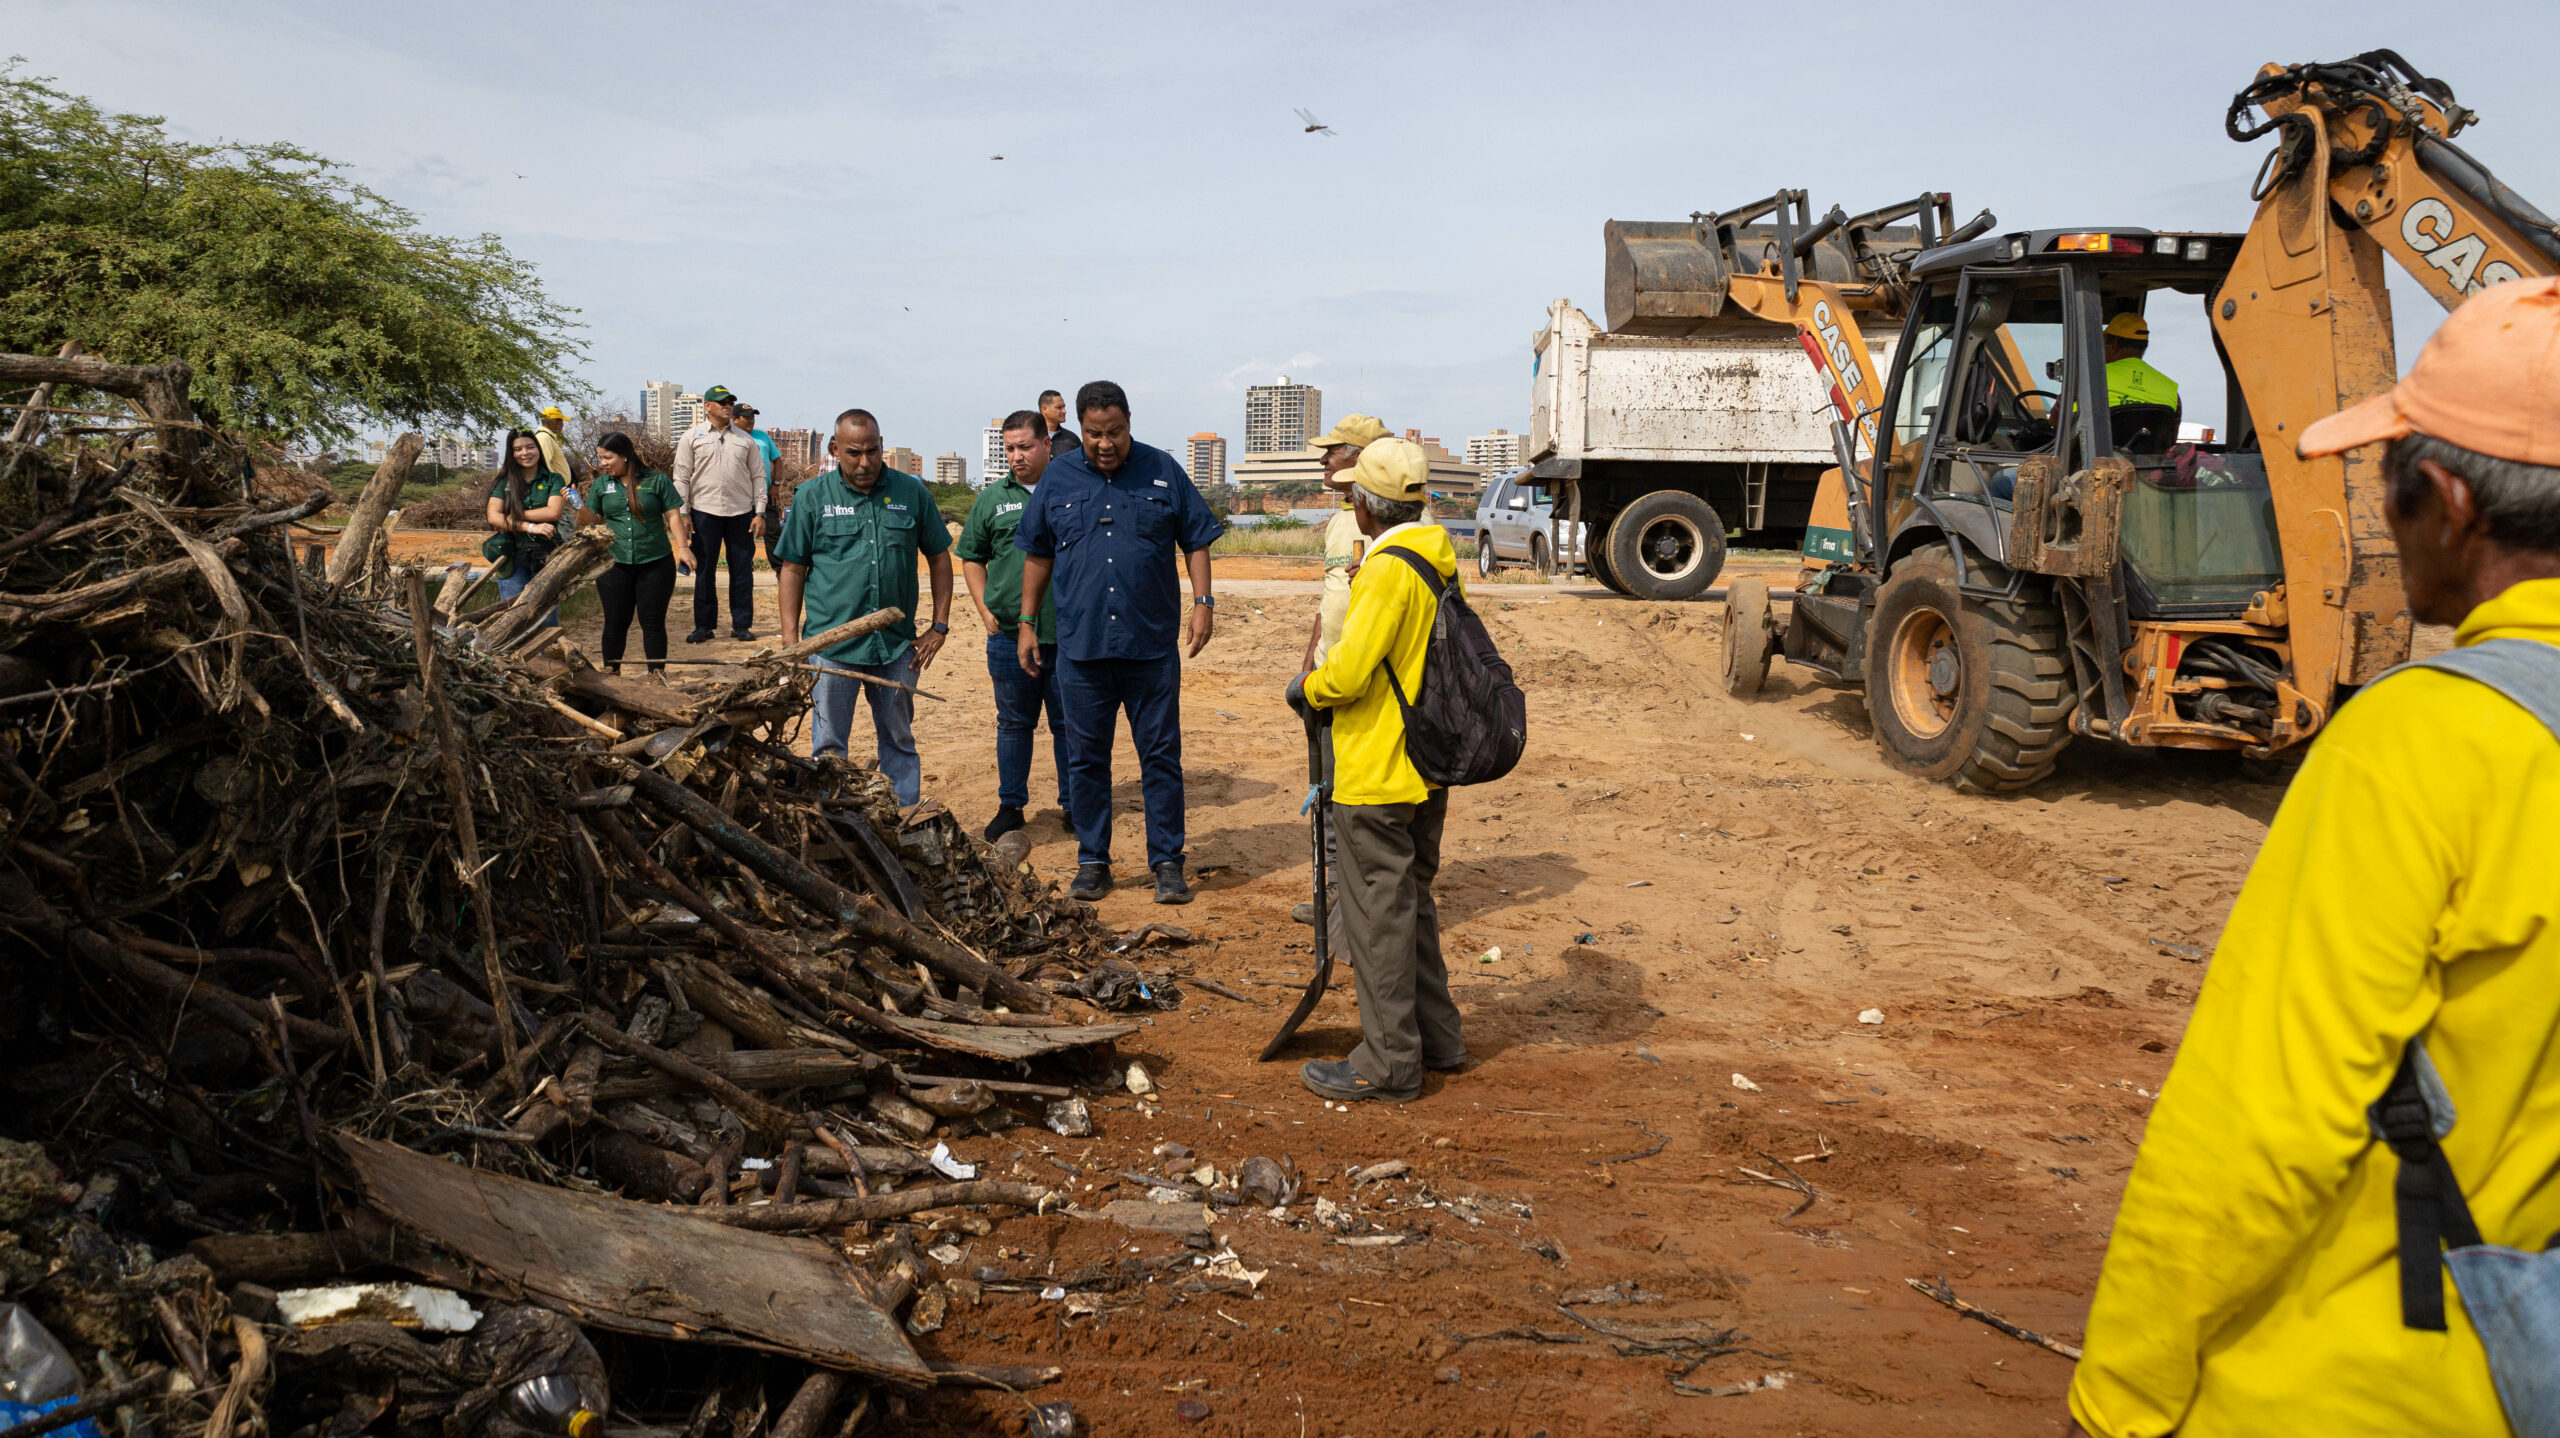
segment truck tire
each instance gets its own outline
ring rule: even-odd
[[[1541,582],[1551,579],[1556,570],[1544,535],[1532,534],[1528,547],[1529,565],[1540,577]]]
[[[2011,601],[1962,599],[1952,554],[1943,543],[1920,548],[1896,563],[1878,594],[1869,624],[1865,669],[1867,705],[1887,761],[1913,774],[1970,792],[1997,793],[2025,788],[2047,775],[2070,738],[2068,720],[2072,704],[2061,614],[2047,593]]]
[[[1630,591],[1610,565],[1608,537],[1611,520],[1605,519],[1588,527],[1585,538],[1585,566],[1590,575],[1608,590],[1621,595],[1629,595]]]
[[[1608,528],[1609,566],[1631,596],[1646,600],[1675,601],[1691,599],[1713,585],[1724,561],[1726,546],[1722,521],[1703,499],[1681,491],[1658,491],[1639,498],[1618,513]]]
[[[1742,700],[1756,696],[1765,681],[1775,637],[1769,618],[1770,606],[1766,582],[1747,578],[1734,581],[1728,588],[1723,627],[1723,680],[1727,693]]]

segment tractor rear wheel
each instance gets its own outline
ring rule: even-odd
[[[1760,579],[1738,579],[1728,587],[1723,627],[1723,680],[1727,692],[1735,698],[1750,698],[1759,692],[1765,680],[1776,636],[1769,621],[1770,607],[1767,584]]]
[[[1953,556],[1944,544],[1920,548],[1896,563],[1880,591],[1870,620],[1865,669],[1867,704],[1887,760],[1909,772],[1972,792],[1997,793],[2024,788],[2047,775],[2070,738],[2068,722],[2073,701],[2061,615],[2047,594],[2012,600],[1968,600],[1959,595]]]

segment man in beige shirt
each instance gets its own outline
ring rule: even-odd
[[[1325,530],[1323,584],[1318,615],[1309,637],[1301,671],[1313,671],[1341,636],[1349,604],[1352,580],[1365,554],[1366,542],[1350,498],[1352,470],[1367,445],[1390,434],[1382,422],[1371,415],[1351,414],[1313,442],[1323,455],[1323,481],[1340,501]],[[1319,731],[1325,780],[1330,783],[1333,769],[1332,730],[1328,724]],[[1297,922],[1314,923],[1314,905],[1304,901],[1292,910]],[[1338,945],[1339,908],[1332,915]],[[1329,862],[1333,834],[1327,829]]]
[[[704,420],[686,432],[676,444],[671,476],[690,525],[694,544],[694,627],[686,642],[700,644],[714,637],[720,611],[715,575],[724,548],[730,565],[729,600],[732,639],[752,640],[754,547],[763,530],[769,471],[763,450],[750,434],[734,424],[736,397],[726,386],[714,386],[702,396]]]

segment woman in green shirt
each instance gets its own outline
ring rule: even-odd
[[[602,657],[607,669],[618,674],[632,620],[638,618],[649,673],[662,674],[667,651],[666,616],[680,567],[676,554],[690,552],[688,528],[680,500],[668,475],[646,469],[627,434],[616,432],[605,435],[598,444],[598,472],[591,489],[586,521],[611,527],[614,565],[596,581],[603,609]]]
[[[561,531],[570,525],[576,502],[568,476],[546,467],[539,444],[529,430],[510,431],[505,447],[506,458],[496,476],[486,504],[486,520],[495,533],[482,550],[485,556],[506,566],[498,585],[501,599],[515,599],[558,548]],[[556,624],[556,609],[543,620],[544,625]]]

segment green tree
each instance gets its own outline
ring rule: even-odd
[[[589,392],[570,370],[584,352],[572,312],[547,297],[532,266],[511,256],[492,234],[464,240],[425,233],[408,212],[346,178],[340,165],[286,143],[195,145],[169,136],[160,117],[113,114],[13,71],[0,66],[0,350],[49,354],[71,339],[109,360],[152,364],[174,356],[194,369],[193,403],[216,422],[258,434],[329,443],[370,424],[500,430],[535,407]]]

